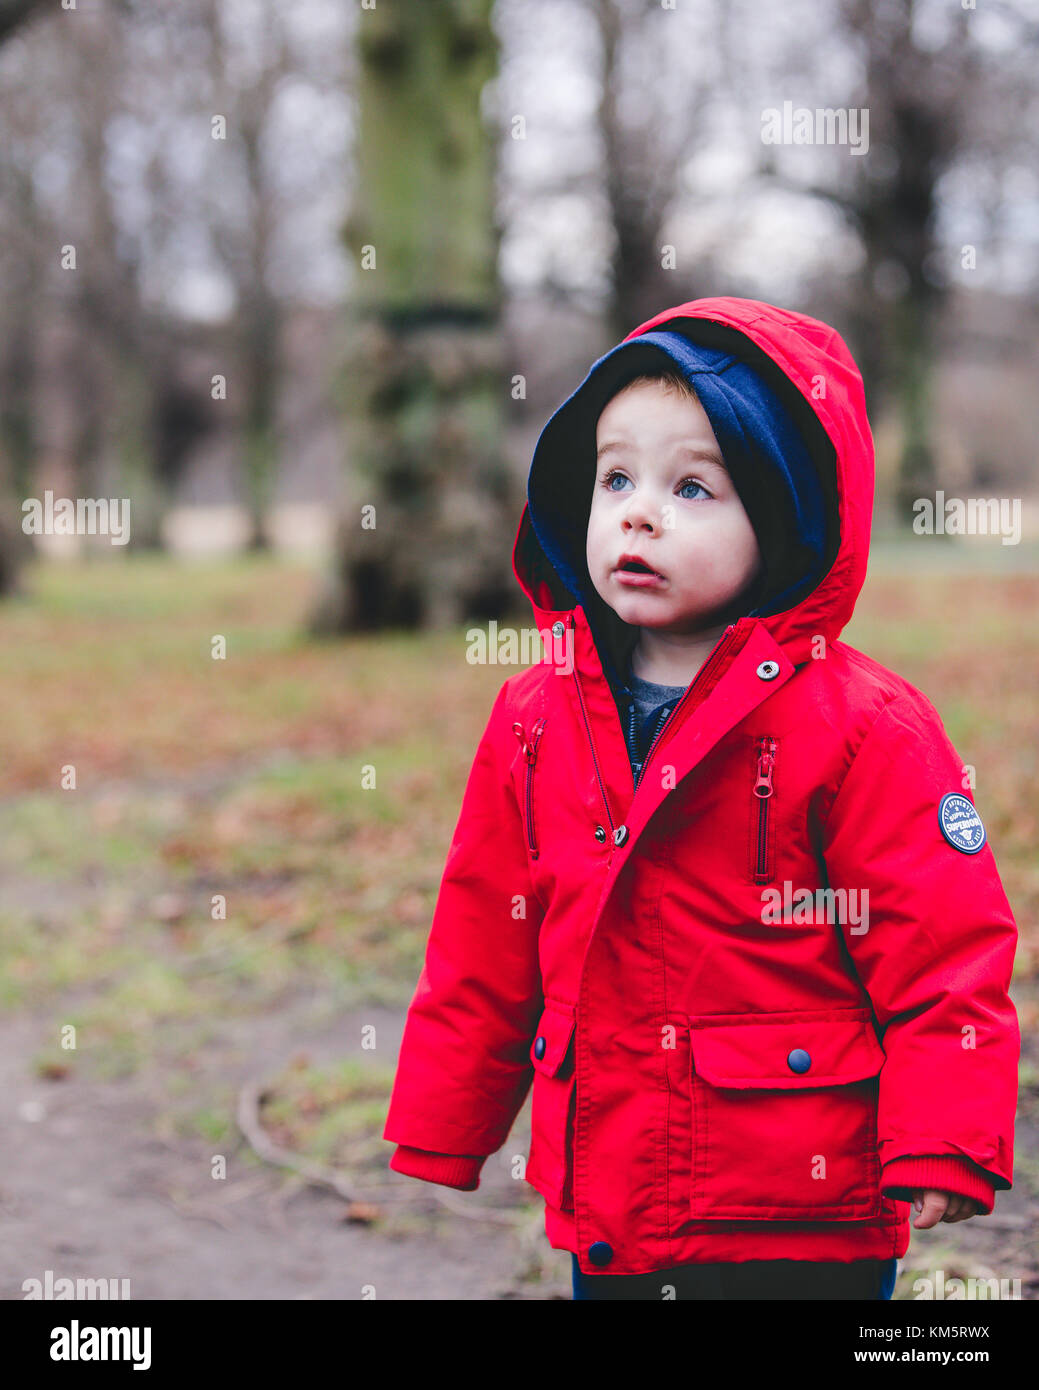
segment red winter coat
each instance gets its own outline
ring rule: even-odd
[[[1010,1188],[1020,1032],[1009,990],[1017,931],[987,842],[975,850],[955,820],[973,817],[962,764],[929,700],[899,677],[839,640],[865,577],[873,493],[873,451],[860,376],[839,334],[815,320],[754,301],[718,297],[679,305],[642,324],[629,338],[680,316],[729,326],[763,349],[812,405],[835,450],[841,538],[835,561],[809,597],[774,617],[742,618],[729,628],[659,734],[635,791],[621,723],[583,605],[569,603],[523,507],[512,562],[541,631],[573,643],[573,671],[558,639],[546,660],[505,680],[476,753],[441,884],[421,976],[410,1006],[383,1138],[396,1143],[391,1169],[461,1189],[475,1189],[483,1161],[503,1145],[532,1084],[532,1141],[525,1178],[544,1196],[549,1243],[577,1253],[582,1271],[632,1275],[700,1261],[884,1259],[907,1251],[912,1189],[931,1188],[969,1195],[991,1212],[995,1189]],[[803,889],[868,890],[868,930],[797,910]]]

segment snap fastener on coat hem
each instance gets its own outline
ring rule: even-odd
[[[626,826],[620,825],[614,832],[614,843],[619,846],[624,844],[628,837],[628,830]]]
[[[776,678],[780,671],[780,667],[777,662],[768,660],[760,663],[756,669],[756,674],[758,678],[766,681],[770,681]]]
[[[805,1049],[797,1048],[790,1051],[787,1057],[787,1063],[792,1070],[797,1073],[804,1073],[810,1068],[811,1062],[811,1056]]]
[[[608,1264],[612,1259],[614,1251],[608,1243],[601,1241],[595,1241],[588,1247],[588,1258],[593,1264],[600,1266]]]
[[[565,628],[563,622],[558,620],[553,623],[552,628],[553,635],[558,637],[563,635]]]
[[[537,1059],[542,1059],[545,1053],[546,1047],[546,1038],[543,1036],[538,1036],[535,1041],[534,1046],[534,1054]]]
[[[596,840],[603,844],[606,841],[607,835],[605,828],[601,825],[597,825],[594,832]]]

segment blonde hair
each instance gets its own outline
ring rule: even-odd
[[[676,392],[698,402],[699,398],[691,384],[676,368],[663,367],[658,371],[645,372],[633,378],[614,394],[619,395],[630,387],[639,384],[647,384],[660,383],[668,392]]]

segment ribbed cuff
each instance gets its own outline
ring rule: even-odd
[[[486,1159],[486,1155],[481,1156],[441,1154],[399,1144],[389,1160],[390,1169],[409,1176],[463,1190],[473,1190],[478,1187],[480,1171]]]
[[[884,1195],[895,1200],[912,1201],[915,1190],[930,1189],[959,1194],[976,1200],[979,1204],[979,1214],[990,1214],[994,1206],[995,1188],[982,1169],[970,1160],[952,1155],[922,1156],[908,1155],[893,1159],[882,1167],[881,1187]]]

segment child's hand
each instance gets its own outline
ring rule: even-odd
[[[915,1229],[928,1229],[940,1220],[951,1223],[970,1218],[978,1213],[980,1203],[963,1195],[935,1190],[916,1189],[913,1193],[913,1204],[919,1215],[912,1220]]]

